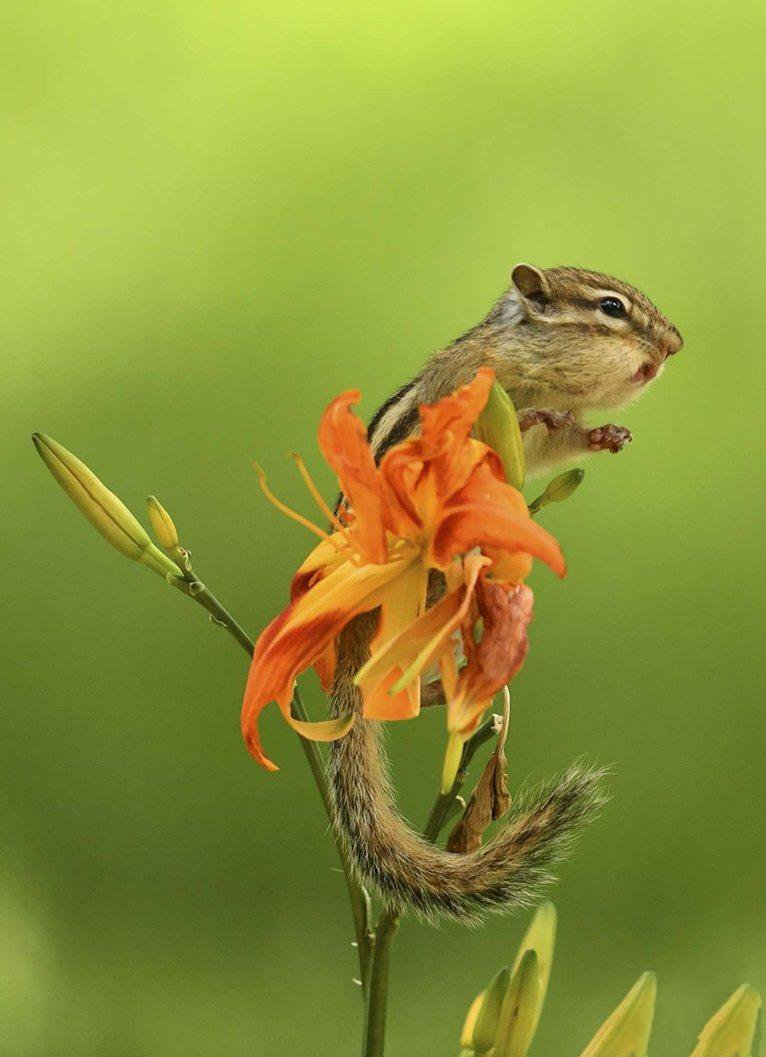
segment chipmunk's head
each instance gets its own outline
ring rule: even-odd
[[[618,406],[629,402],[662,372],[667,358],[682,349],[683,340],[679,332],[641,291],[619,280],[602,274],[569,267],[559,267],[542,270],[527,264],[518,264],[512,271],[512,284],[508,296],[513,303],[518,325],[527,331],[527,344],[539,357],[538,366],[547,383],[575,402],[592,406]]]

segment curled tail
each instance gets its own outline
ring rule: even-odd
[[[594,815],[605,799],[600,783],[602,772],[571,766],[566,772],[517,800],[502,830],[480,850],[464,855],[449,853],[429,843],[412,830],[395,808],[386,759],[380,743],[380,724],[358,718],[348,734],[331,746],[330,771],[336,829],[355,870],[363,881],[377,889],[388,903],[409,908],[427,918],[445,917],[468,922],[479,919],[487,911],[512,911],[535,903],[541,887],[551,880],[550,868],[564,856],[578,829]],[[351,679],[365,655],[367,638],[356,623],[341,636],[337,677],[330,703],[336,713],[359,710],[359,695]]]

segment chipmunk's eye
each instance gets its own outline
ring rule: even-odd
[[[622,318],[626,316],[626,311],[625,306],[621,300],[615,297],[608,297],[601,300],[598,307],[608,316],[616,318]]]

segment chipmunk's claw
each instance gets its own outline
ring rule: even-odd
[[[572,411],[563,412],[547,409],[527,409],[519,413],[519,423],[520,431],[524,432],[536,425],[542,424],[546,426],[549,432],[576,425],[576,420]]]
[[[590,451],[600,451],[604,450],[617,454],[624,447],[633,440],[632,434],[628,428],[612,424],[608,424],[590,431],[588,435],[588,445]]]

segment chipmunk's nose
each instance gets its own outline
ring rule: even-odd
[[[682,334],[674,327],[670,327],[665,336],[665,342],[666,356],[673,355],[680,351],[684,344]]]

